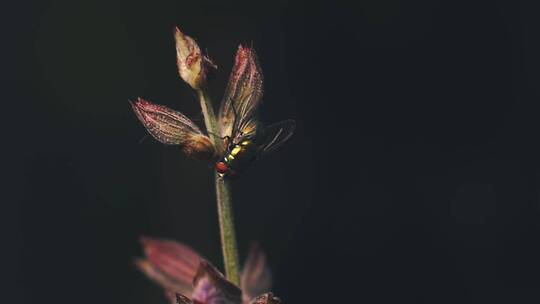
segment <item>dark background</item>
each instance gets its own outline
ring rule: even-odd
[[[140,96],[179,110],[201,123],[203,118],[193,92],[177,75],[172,29],[176,24],[198,41],[220,67],[212,87],[215,104],[219,103],[239,42],[253,43],[259,54],[265,76],[265,100],[261,119],[268,123],[287,118],[297,119],[298,131],[282,151],[256,164],[233,187],[240,247],[244,255],[250,242],[258,239],[267,252],[276,278],[275,292],[289,303],[539,303],[540,295],[539,129],[540,31],[539,7],[519,1],[426,1],[362,0],[353,5],[344,2],[241,1],[232,3],[204,1],[89,1],[48,0],[16,3],[3,11],[3,97],[4,149],[10,153],[3,170],[7,175],[2,202],[8,209],[3,250],[11,254],[2,269],[12,285],[2,296],[4,303],[166,303],[159,289],[134,269],[131,258],[142,255],[138,240],[141,235],[173,238],[191,245],[215,263],[221,265],[211,166],[185,158],[175,147],[166,147],[149,138],[140,143],[146,133],[129,108],[127,100]]]

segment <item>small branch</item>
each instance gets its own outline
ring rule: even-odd
[[[215,174],[216,195],[220,230],[222,251],[226,276],[229,280],[239,286],[240,285],[239,262],[234,221],[229,182]],[[217,126],[217,122],[211,102],[206,92],[202,90],[198,90],[198,95],[204,117],[206,128],[210,138],[218,151],[222,151],[222,142],[219,136],[219,131]]]

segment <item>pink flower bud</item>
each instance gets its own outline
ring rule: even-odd
[[[242,272],[241,289],[226,279],[221,272],[200,256],[192,249],[185,245],[171,240],[143,237],[141,240],[146,258],[135,261],[137,267],[151,279],[163,288],[171,304],[278,304],[282,302],[270,292],[271,284],[271,276],[269,268],[266,262],[266,255],[256,246],[252,246]]]
[[[209,138],[201,132],[201,131],[191,120],[181,113],[160,105],[154,104],[143,99],[139,98],[138,100],[131,103],[133,110],[139,119],[151,135],[157,140],[168,145],[179,145],[184,153],[190,157],[201,160],[208,160],[215,157],[215,149]]]

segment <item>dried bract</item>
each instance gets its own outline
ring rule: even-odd
[[[205,86],[209,74],[212,69],[217,69],[217,67],[210,59],[203,55],[198,45],[195,40],[181,32],[179,28],[175,28],[176,49],[177,55],[177,64],[180,76],[187,83],[194,89],[198,90]]]
[[[181,113],[163,106],[154,104],[140,98],[136,101],[131,103],[133,110],[150,134],[157,140],[168,145],[179,145],[187,155],[196,159],[208,160],[215,156],[215,149],[209,138],[188,118]]]

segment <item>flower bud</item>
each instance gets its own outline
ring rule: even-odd
[[[193,89],[198,90],[206,84],[208,74],[211,69],[217,69],[217,66],[208,58],[202,54],[200,49],[196,42],[190,37],[181,32],[179,28],[175,28],[176,49],[177,55],[177,63],[180,75],[183,80],[190,85]]]
[[[138,118],[142,123],[150,134],[157,140],[168,145],[179,145],[183,151],[190,157],[200,160],[209,160],[215,157],[216,151],[210,139],[205,135],[201,131],[191,120],[181,113],[163,106],[152,103],[140,98],[137,101],[131,102],[132,108]]]
[[[197,135],[192,135],[190,140],[186,141],[185,145],[182,147],[182,151],[189,157],[199,160],[209,160],[215,158],[215,150],[214,146],[208,137],[203,135],[195,134]]]
[[[266,256],[257,245],[252,246],[249,253],[242,272],[241,290],[234,284],[226,279],[224,275],[207,261],[197,254],[194,250],[183,244],[171,240],[142,237],[141,241],[146,257],[135,261],[137,267],[151,279],[162,287],[171,304],[280,304],[281,300],[268,291],[271,287],[271,277],[270,270],[266,262]]]

